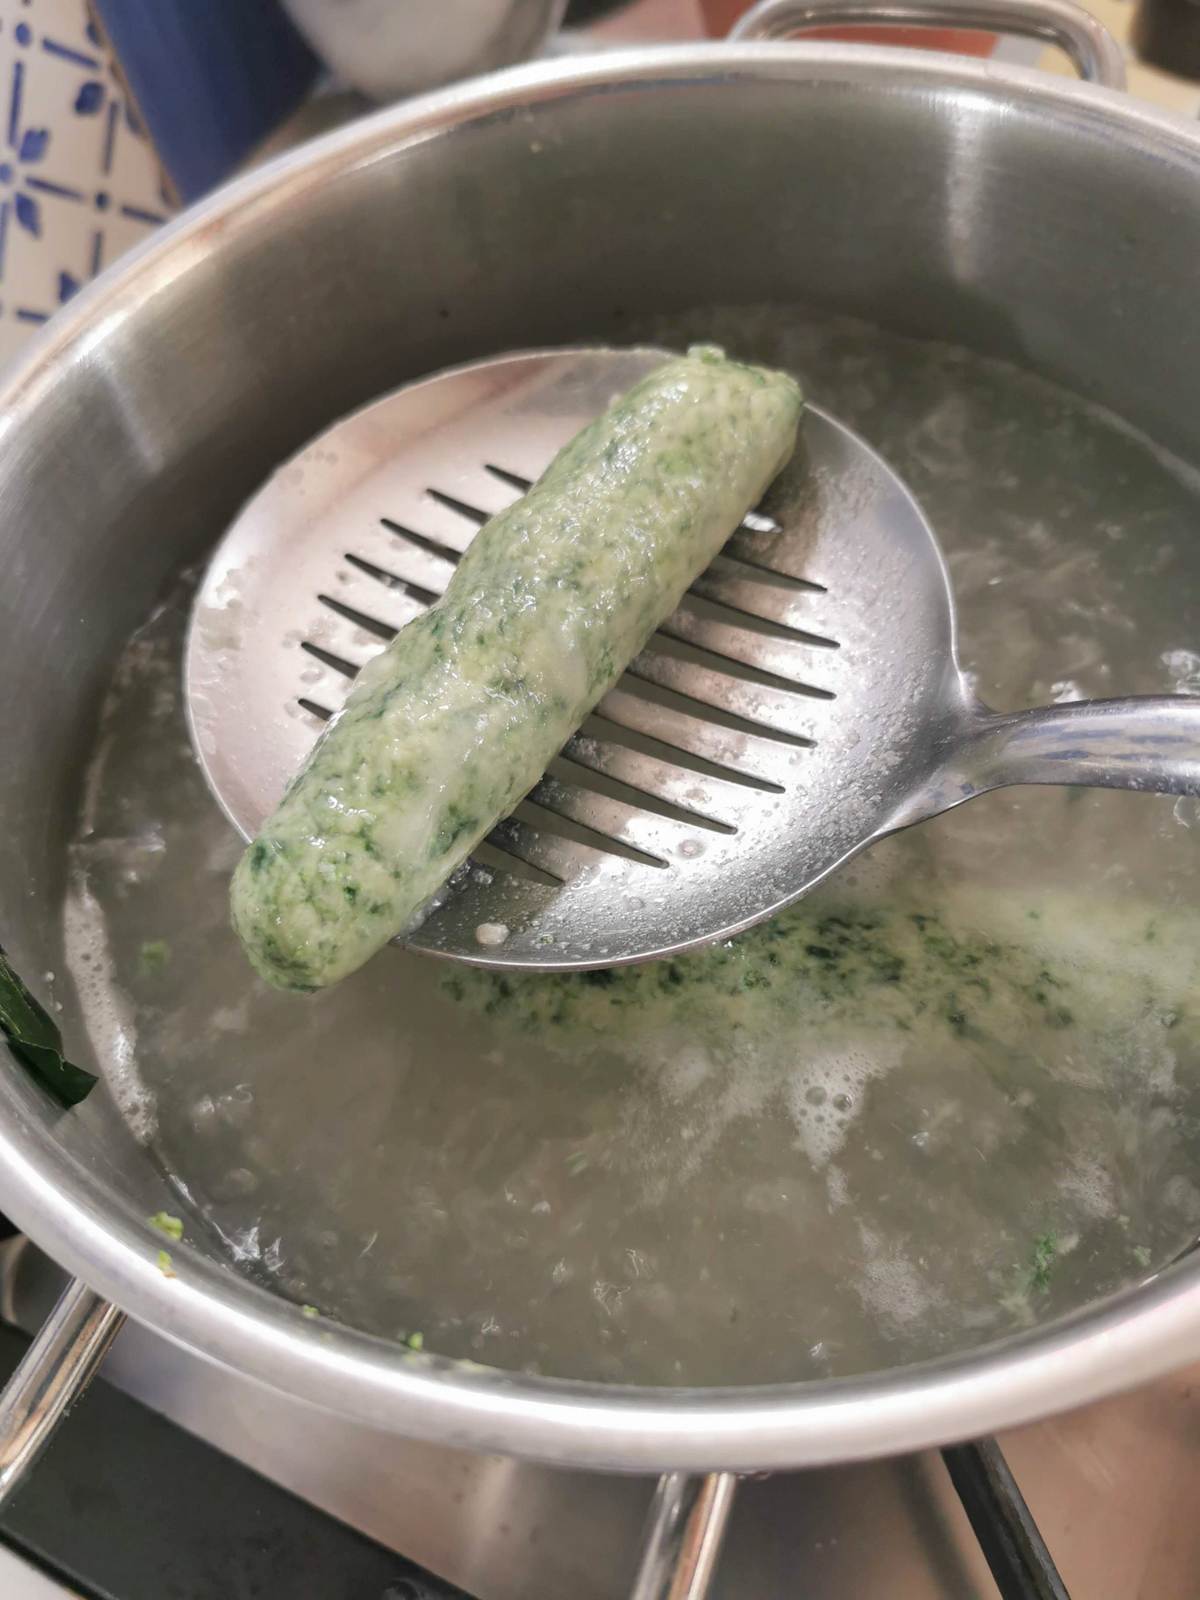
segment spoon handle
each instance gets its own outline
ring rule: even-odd
[[[977,706],[967,712],[965,721],[956,723],[943,744],[944,755],[918,791],[914,792],[880,832],[888,833],[939,814],[990,790],[1018,784],[1081,786],[1200,796],[1200,696],[1159,696],[1076,702],[1001,715]]]
[[[987,714],[974,727],[961,752],[958,764],[973,793],[1014,784],[1076,785],[1189,795],[1200,795],[1200,697],[1160,696],[1070,703],[1005,715]]]

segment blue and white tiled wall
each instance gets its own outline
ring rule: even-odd
[[[29,335],[96,273],[165,220],[172,207],[156,157],[111,66],[101,38],[90,21],[85,0],[0,0],[0,365],[16,354]]]

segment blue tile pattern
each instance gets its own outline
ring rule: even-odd
[[[89,21],[85,0],[0,0],[0,355],[13,352],[17,324],[25,328],[41,323],[133,242],[165,220],[173,208],[145,134],[105,56],[100,37]],[[140,150],[128,150],[124,141],[135,141]],[[14,251],[20,246],[21,260],[14,265]]]

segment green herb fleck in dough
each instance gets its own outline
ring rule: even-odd
[[[142,942],[139,957],[140,968],[143,975],[152,976],[162,972],[170,962],[170,948],[167,942],[161,939]]]
[[[1058,1253],[1058,1238],[1052,1231],[1038,1236],[1035,1240],[1030,1261],[1030,1286],[1032,1290],[1043,1293],[1048,1289],[1053,1266]]]
[[[708,348],[664,364],[570,442],[527,494],[480,529],[440,602],[405,627],[360,673],[340,716],[329,726],[235,872],[230,900],[234,925],[256,970],[278,988],[306,990],[337,982],[407,927],[492,826],[513,809],[779,472],[794,450],[803,399],[790,376],[737,364]]]
[[[163,1211],[159,1211],[148,1219],[151,1226],[178,1242],[183,1238],[184,1225],[181,1219]]]

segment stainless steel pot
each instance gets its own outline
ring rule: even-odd
[[[804,300],[1024,362],[1109,406],[1184,456],[1200,457],[1200,323],[1193,314],[1200,247],[1200,131],[1099,88],[994,66],[872,48],[740,43],[646,51],[518,70],[367,119],[235,184],[167,230],[60,314],[0,393],[0,662],[4,678],[0,934],[23,971],[58,968],[62,851],[99,693],[115,653],[178,563],[197,557],[275,464],[337,416],[418,373],[497,350],[601,336],[620,341],[625,315],[723,301]],[[330,1410],[442,1442],[616,1469],[764,1469],[900,1451],[1010,1425],[1142,1380],[1194,1357],[1200,1340],[1200,1262],[1192,1261],[1061,1322],[956,1358],[854,1379],[745,1390],[619,1389],[459,1367],[343,1329],[318,1328],[212,1255],[179,1247],[172,1279],[161,1274],[143,1222],[169,1198],[157,1171],[102,1094],[64,1117],[15,1069],[0,1062],[0,1205],[46,1249],[129,1314],[212,1358]],[[79,1288],[29,1362],[0,1419],[11,1478],[71,1386],[62,1353],[93,1366],[119,1315]],[[981,7],[840,5],[841,19],[972,21],[1058,39],[1090,78],[1119,83],[1119,55],[1102,31],[1061,0],[1010,0]],[[828,17],[828,10],[773,2],[749,20],[762,31]]]

